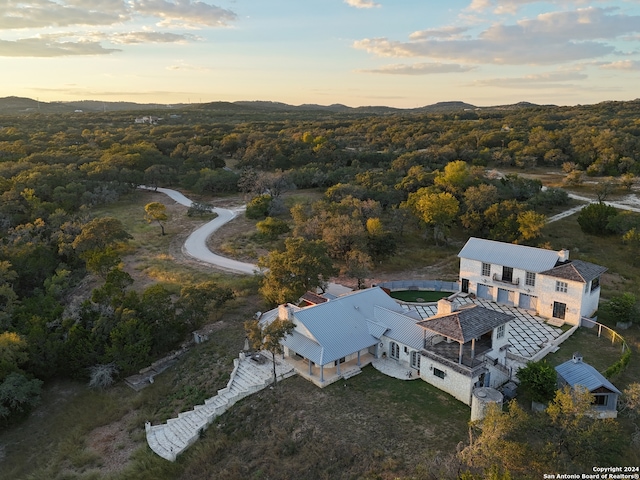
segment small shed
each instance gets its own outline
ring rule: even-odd
[[[582,356],[577,352],[573,354],[573,358],[556,367],[555,368],[558,375],[558,383],[559,387],[566,385],[573,387],[579,385],[587,389],[594,397],[594,409],[599,417],[604,418],[617,418],[617,401],[621,392],[610,382],[592,366],[584,362]]]

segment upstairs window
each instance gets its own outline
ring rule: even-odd
[[[591,291],[593,291],[599,288],[600,286],[600,281],[599,277],[597,277],[593,279],[591,283]]]
[[[535,286],[535,280],[536,274],[532,272],[526,272],[525,279],[525,285],[528,286]]]
[[[556,285],[555,290],[556,292],[567,293],[568,289],[568,284],[565,282],[560,281],[556,281]]]
[[[502,280],[505,282],[512,282],[513,280],[513,268],[511,267],[504,266],[503,269]]]
[[[490,275],[491,268],[491,264],[487,263],[482,263],[482,276],[484,276],[489,277]]]
[[[496,339],[500,339],[504,337],[505,335],[505,326],[504,324],[498,326],[496,332]]]

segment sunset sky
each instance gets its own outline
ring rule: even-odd
[[[304,103],[416,107],[443,101],[458,100],[482,106],[528,101],[536,103],[566,105],[589,104],[607,100],[630,100],[640,97],[640,0],[552,0],[544,2],[525,0],[0,0],[0,96],[24,96],[44,101],[95,100],[176,103],[248,100],[270,100],[298,105]]]

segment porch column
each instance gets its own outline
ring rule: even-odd
[[[309,374],[311,376],[313,376],[312,369],[312,362],[309,358],[308,360]]]
[[[471,351],[471,359],[473,360],[475,357],[475,338],[472,338]]]
[[[463,352],[463,343],[460,342],[459,351],[459,364],[462,364]]]
[[[320,381],[323,382],[324,382],[323,370],[324,366],[322,364],[320,367]]]
[[[337,362],[336,368],[336,372],[339,377],[340,373],[340,359],[338,359]]]
[[[360,351],[358,351],[357,354],[357,366],[360,366],[361,365],[360,358]]]

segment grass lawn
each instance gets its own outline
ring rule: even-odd
[[[390,293],[390,297],[407,302],[435,302],[443,298],[450,296],[452,292],[433,291],[415,290],[405,290],[403,291],[394,291]]]

